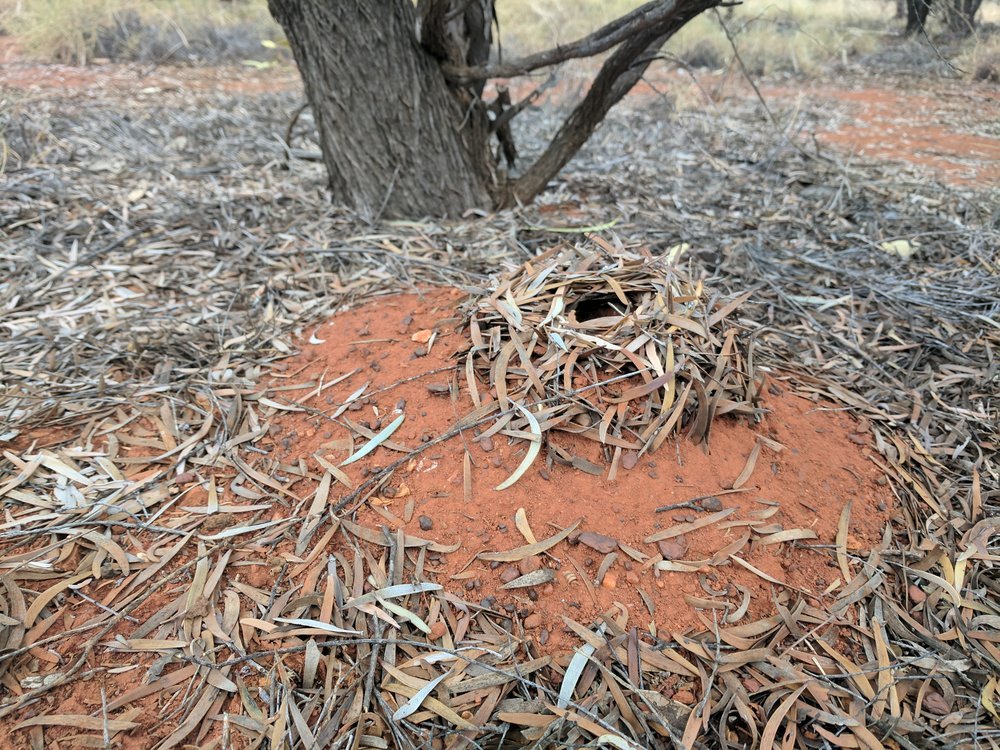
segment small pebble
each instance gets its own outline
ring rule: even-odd
[[[429,640],[436,641],[443,637],[447,631],[447,626],[443,621],[439,620],[430,626],[430,632],[428,635]]]
[[[418,520],[419,526],[422,531],[427,531],[432,530],[434,525],[432,520],[429,516],[425,515],[421,515]]]
[[[541,568],[541,562],[537,555],[532,555],[517,562],[517,567],[521,575],[526,575]]]
[[[637,585],[640,581],[639,575],[635,571],[630,571],[626,573],[625,577],[628,582],[633,585]]]
[[[495,444],[491,436],[486,436],[488,437],[481,438],[479,442],[481,447],[484,452],[492,452],[495,448]]]
[[[658,549],[665,560],[676,560],[683,559],[688,550],[688,546],[685,537],[682,535],[677,537],[657,542]]]
[[[719,498],[713,495],[702,498],[699,503],[700,507],[704,510],[712,512],[716,512],[722,510],[723,504]]]
[[[915,584],[911,584],[908,588],[908,594],[911,601],[915,604],[919,604],[925,601],[927,597],[926,593],[921,588]]]
[[[534,629],[539,628],[542,624],[542,619],[540,615],[536,613],[532,613],[523,620],[523,625],[525,629]]]
[[[938,692],[934,690],[928,690],[924,695],[922,706],[925,711],[940,716],[950,713],[951,707],[944,697]]]
[[[516,567],[508,566],[501,572],[500,577],[503,583],[509,583],[521,576]]]
[[[578,542],[603,554],[607,554],[617,549],[618,541],[606,535],[593,532],[587,531],[581,533],[578,538]]]
[[[679,690],[671,697],[676,701],[686,705],[693,705],[695,701],[695,695],[689,690]]]

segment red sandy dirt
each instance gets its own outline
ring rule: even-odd
[[[808,85],[799,88],[765,87],[764,96],[785,99],[804,98],[827,103],[855,121],[830,130],[824,129],[817,132],[818,139],[842,152],[884,161],[906,162],[927,167],[943,176],[946,181],[958,185],[996,185],[1000,178],[1000,139],[972,132],[976,123],[991,124],[1000,119],[1000,87],[987,83],[964,85],[959,89],[942,85],[930,96],[926,90],[915,92],[886,89],[863,85],[848,88]]]
[[[703,586],[728,592],[715,600],[740,605],[739,583],[752,593],[748,616],[755,619],[772,614],[775,586],[736,564],[689,573],[652,571],[659,547],[643,540],[654,533],[708,516],[690,507],[657,514],[657,507],[715,494],[723,509],[735,509],[726,519],[683,536],[681,560],[705,560],[740,537],[746,525],[734,525],[773,510],[766,532],[809,528],[819,537],[800,545],[747,543],[739,555],[765,574],[798,588],[814,602],[830,601],[822,594],[839,576],[829,548],[812,552],[806,544],[833,545],[842,508],[851,500],[849,547],[864,550],[876,545],[893,499],[868,455],[866,436],[849,416],[772,386],[764,405],[771,411],[759,425],[719,419],[707,449],[684,438],[668,441],[655,456],[645,456],[613,482],[564,465],[545,466],[545,450],[519,482],[503,492],[494,490],[519,465],[526,443],[497,435],[483,445],[471,431],[430,448],[397,470],[387,486],[358,510],[358,522],[369,529],[404,527],[406,534],[460,547],[455,553],[428,556],[428,569],[452,593],[520,618],[544,651],[557,652],[573,646],[563,632],[561,614],[586,623],[621,605],[629,609],[629,622],[646,628],[652,621],[661,635],[711,623],[711,611],[693,609],[682,597],[714,598]],[[447,387],[453,376],[456,355],[468,345],[457,329],[459,292],[436,289],[423,294],[385,297],[339,315],[314,333],[324,344],[304,344],[301,355],[285,361],[290,382],[329,382],[358,368],[355,374],[323,392],[326,403],[310,404],[329,413],[366,382],[372,396],[344,415],[378,432],[402,411],[407,418],[390,439],[409,448],[448,432],[473,406],[464,392],[453,402]],[[346,431],[323,417],[288,411],[272,419],[272,438],[284,463],[305,462],[318,470],[315,452],[335,465],[347,458]],[[523,508],[535,539],[542,540],[580,521],[577,531],[604,534],[617,556],[600,585],[586,586],[583,577],[594,579],[606,555],[570,537],[543,554],[517,564],[492,564],[476,559],[477,553],[507,551],[530,543],[515,525],[515,514]],[[744,492],[725,493],[742,471],[759,435],[785,445],[780,453],[764,448]],[[344,469],[354,483],[405,455],[382,448]],[[503,581],[540,567],[553,569],[554,580],[536,589],[501,590]],[[560,432],[552,439],[571,453],[605,466],[598,444]],[[473,464],[471,498],[465,498],[463,462],[467,446]],[[431,330],[438,333],[429,354],[423,341]],[[633,557],[615,541],[641,553]]]
[[[17,61],[16,52],[0,48],[0,88],[8,88],[38,94],[58,93],[69,96],[91,92],[113,92],[126,100],[173,93],[212,91],[223,93],[257,94],[287,90],[302,86],[296,70],[286,66],[277,71],[270,70],[260,71],[234,65],[206,67],[153,66],[112,64],[97,64],[85,67],[66,65],[27,63]],[[15,59],[3,61],[4,54]]]

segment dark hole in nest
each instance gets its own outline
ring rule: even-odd
[[[629,301],[628,307],[624,305],[619,297],[612,293],[596,293],[592,294],[586,294],[569,306],[569,311],[574,312],[578,323],[606,317],[620,317],[628,313],[634,306],[636,301],[629,295],[625,295]]]

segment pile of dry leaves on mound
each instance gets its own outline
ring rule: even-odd
[[[596,238],[590,247],[567,251],[557,246],[524,265],[514,276],[499,280],[493,293],[474,301],[469,322],[471,346],[465,361],[466,384],[477,408],[482,405],[477,382],[483,382],[496,393],[496,407],[503,415],[486,434],[496,433],[508,424],[540,436],[551,428],[578,434],[616,448],[612,476],[624,450],[653,451],[681,426],[696,443],[707,438],[713,417],[728,413],[752,415],[755,404],[753,373],[748,371],[747,345],[727,319],[747,296],[721,305],[677,267],[672,267],[669,258],[627,253]],[[695,415],[686,422],[681,419],[685,412]]]

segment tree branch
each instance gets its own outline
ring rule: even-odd
[[[661,12],[655,24],[643,26],[642,30],[628,34],[627,38],[607,60],[594,80],[589,91],[562,125],[542,155],[510,188],[506,200],[507,205],[530,202],[569,161],[589,138],[613,105],[626,95],[642,76],[650,63],[658,57],[658,53],[663,44],[690,20],[705,10],[724,4],[718,0],[680,0],[656,4]]]
[[[568,60],[594,56],[667,21],[677,13],[678,0],[652,0],[602,27],[589,35],[567,45],[562,45],[507,62],[494,65],[478,66],[460,66],[452,64],[442,64],[442,70],[451,83],[464,84],[494,78],[507,78],[526,74],[543,67],[551,66]],[[716,1],[713,5],[731,4]]]

